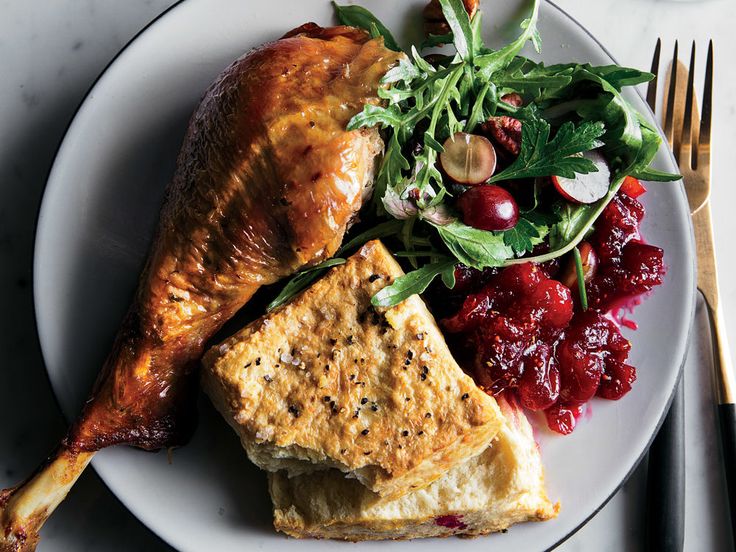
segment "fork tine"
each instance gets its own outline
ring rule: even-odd
[[[664,122],[664,130],[665,136],[671,147],[673,143],[673,126],[674,112],[675,94],[677,86],[677,71],[678,49],[678,41],[675,41],[673,57],[673,61],[670,67],[669,78],[669,89],[667,94],[665,115]]]
[[[656,107],[657,85],[660,61],[661,45],[661,38],[658,38],[653,56],[651,68],[651,73],[655,76],[648,84],[646,100],[653,112],[656,112]]]
[[[698,116],[694,111],[694,82],[695,64],[696,46],[694,40],[692,44],[688,76],[683,124],[678,159],[681,170],[692,168],[692,158],[693,134],[692,130],[694,125],[699,126]],[[695,121],[693,126],[694,117]]]
[[[711,40],[709,45],[706,64],[701,115],[701,119],[696,161],[696,167],[708,170],[710,162],[711,115],[712,113],[712,96],[713,74],[713,41]]]

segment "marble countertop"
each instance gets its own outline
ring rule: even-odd
[[[0,284],[6,291],[0,322],[0,350],[3,354],[0,385],[0,488],[16,483],[57,443],[65,428],[45,374],[35,332],[30,280],[35,220],[49,166],[66,127],[85,91],[113,56],[143,26],[174,2],[170,0],[129,0],[121,3],[102,0],[57,0],[52,3],[0,0],[0,203]],[[729,0],[674,2],[647,0],[558,0],[558,4],[586,26],[622,64],[647,68],[656,38],[663,37],[667,59],[675,37],[688,47],[693,38],[703,45],[712,37],[716,46],[716,82],[714,114],[713,213],[726,318],[731,337],[736,335],[736,260],[727,236],[736,235],[736,218],[730,214],[736,195],[726,166],[736,148],[736,65],[732,61],[736,48],[734,32],[722,22],[736,20],[736,3]],[[723,484],[719,472],[708,366],[710,359],[706,319],[700,305],[685,370],[687,435],[687,497],[686,550],[729,550],[732,545],[726,518]],[[68,498],[45,526],[39,550],[171,550],[135,519],[106,488],[91,469],[86,471]],[[645,461],[618,494],[579,532],[558,548],[567,552],[587,550],[644,550]]]

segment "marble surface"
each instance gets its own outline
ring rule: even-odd
[[[35,334],[30,280],[35,219],[49,166],[68,123],[89,85],[115,54],[139,29],[174,2],[170,0],[129,0],[121,3],[102,0],[56,0],[52,3],[0,0],[0,235],[0,284],[6,291],[0,323],[0,464],[0,489],[25,477],[62,435],[65,427],[47,381]],[[620,63],[647,68],[656,37],[663,37],[667,59],[675,37],[687,44],[695,38],[702,45],[709,38],[715,38],[717,79],[714,115],[714,220],[727,323],[732,337],[736,334],[736,262],[728,238],[736,233],[736,217],[729,216],[736,194],[726,167],[736,146],[736,65],[731,61],[736,51],[736,39],[726,22],[736,20],[736,2],[719,0],[682,3],[650,0],[558,0],[563,7],[598,37]],[[729,550],[732,545],[727,526],[723,485],[718,466],[709,375],[708,333],[703,308],[699,308],[686,369],[687,483],[686,550]],[[44,529],[40,551],[91,550],[171,550],[132,516],[105,487],[91,469],[86,472]],[[645,462],[609,504],[558,550],[644,550]]]

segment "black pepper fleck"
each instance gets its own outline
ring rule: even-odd
[[[367,403],[368,403],[368,399],[364,397],[363,397],[360,402],[361,405],[363,405]]]
[[[301,412],[300,414],[299,408],[293,405],[288,406],[288,412],[290,413],[296,418],[300,417]]]
[[[369,429],[363,429],[361,432],[361,433],[363,436],[368,435],[369,431]]]
[[[403,430],[401,435],[405,437],[409,435],[409,431],[407,430]]]
[[[259,366],[261,363],[261,359],[259,356],[255,361],[256,366]]]
[[[469,394],[468,393],[464,393],[461,397],[461,400],[467,400],[469,398]]]
[[[373,451],[365,451],[363,454],[367,456],[373,453],[371,452]]]
[[[337,339],[331,338],[329,339],[329,343],[333,346],[337,344]]]
[[[331,397],[327,395],[323,397],[323,401],[326,402],[330,402],[331,398]]]
[[[425,381],[427,378],[427,374],[425,373],[421,373],[420,375],[420,379],[423,381]]]
[[[264,375],[263,377],[266,382],[269,383],[273,381],[272,377],[269,375]]]
[[[429,412],[428,411],[425,415],[425,418],[431,418],[432,416],[433,415]]]
[[[368,281],[372,283],[373,282],[380,278],[381,277],[377,274],[372,274],[368,279]]]
[[[353,335],[349,335],[346,339],[347,344],[350,345],[354,344],[354,339]]]
[[[371,405],[371,409],[373,412],[377,412],[378,411],[378,407],[375,403]]]

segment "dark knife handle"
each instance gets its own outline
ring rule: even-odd
[[[685,462],[683,381],[679,381],[668,413],[663,424],[650,448],[649,455],[647,490],[647,551],[678,552],[683,551],[685,516]]]
[[[734,543],[736,543],[736,404],[732,403],[718,404],[718,414],[720,426],[720,435],[722,447],[723,459],[723,463],[726,479],[728,496],[730,508],[730,516],[732,533],[734,538]]]

